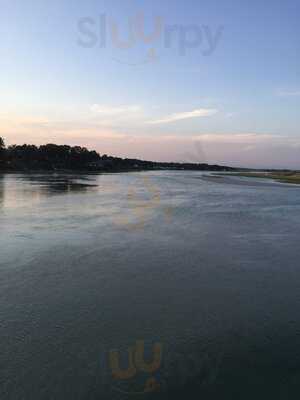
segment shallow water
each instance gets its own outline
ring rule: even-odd
[[[96,175],[0,175],[0,330],[0,399],[119,399],[139,397],[163,398],[282,399],[296,398],[300,393],[300,187],[246,178],[214,178],[198,172],[167,172],[158,172]],[[135,349],[137,341],[143,341],[145,346],[145,361],[150,365],[153,355],[152,347],[157,344],[162,347],[159,362],[151,371],[143,369],[137,359],[133,359],[130,377],[112,376],[113,366],[109,355],[114,349],[118,351],[121,370],[128,367],[128,347]]]

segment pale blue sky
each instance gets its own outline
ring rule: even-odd
[[[300,168],[299,106],[300,102],[300,52],[299,1],[251,1],[215,0],[204,2],[195,0],[175,1],[130,1],[126,0],[94,1],[32,1],[1,0],[1,56],[0,133],[9,142],[53,142],[85,145],[110,154],[151,159],[221,162],[234,165]],[[111,35],[114,22],[122,41],[129,37],[129,21],[139,14],[145,23],[145,33],[153,32],[155,18],[162,18],[161,29],[156,37],[147,44],[135,30],[135,41],[130,48],[121,49]],[[99,46],[104,25],[103,15],[106,22],[106,47]],[[172,26],[177,26],[177,30],[172,32],[170,47],[166,48],[165,40]],[[203,55],[209,48],[211,55]]]

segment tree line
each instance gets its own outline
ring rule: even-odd
[[[29,144],[5,146],[4,139],[0,137],[0,170],[5,171],[54,171],[58,170],[97,171],[119,171],[142,170],[165,169],[188,170],[203,170],[226,171],[234,170],[233,168],[215,165],[188,163],[169,163],[146,161],[135,159],[121,158],[104,155],[100,156],[95,150],[90,151],[86,147],[63,145],[49,144],[38,146]]]
[[[38,170],[69,169],[80,169],[87,166],[90,163],[99,161],[101,156],[95,151],[88,151],[85,147],[49,144],[39,146],[27,144],[19,145],[13,145],[5,147],[4,139],[0,137],[0,163],[1,167],[10,170]]]

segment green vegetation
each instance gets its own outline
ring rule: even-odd
[[[0,171],[65,171],[83,171],[106,172],[138,171],[145,170],[161,170],[165,169],[172,170],[188,170],[211,171],[233,171],[236,169],[230,167],[214,165],[190,163],[167,163],[146,161],[135,159],[125,159],[103,155],[102,156],[95,151],[90,151],[84,147],[63,145],[49,144],[38,146],[25,144],[21,145],[13,145],[6,148],[3,139],[0,137]]]
[[[3,139],[3,138],[0,137],[0,170],[4,169],[6,165],[5,158],[5,143]]]
[[[300,184],[300,172],[294,171],[270,171],[266,172],[243,172],[231,174],[231,175],[243,177],[257,178],[268,179],[273,179],[282,183]]]

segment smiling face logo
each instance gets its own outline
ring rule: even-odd
[[[189,51],[198,50],[199,54],[204,57],[212,55],[218,46],[223,34],[223,26],[211,27],[206,24],[165,24],[165,18],[157,15],[151,18],[145,16],[143,12],[138,12],[135,14],[127,17],[123,15],[121,20],[113,18],[105,13],[98,16],[82,17],[77,22],[78,34],[77,43],[80,47],[89,49],[93,48],[104,49],[110,46],[110,55],[113,60],[119,63],[131,66],[139,66],[157,61],[161,57],[160,51],[174,49],[180,57],[185,56]],[[117,52],[116,57],[111,55],[112,52]]]
[[[148,47],[146,49],[145,55],[142,60],[136,61],[135,62],[126,60],[126,61],[119,58],[113,57],[114,60],[120,63],[129,65],[134,66],[155,62],[158,58],[157,52],[154,46],[160,38],[162,34],[163,28],[163,19],[159,16],[154,17],[154,30],[146,35],[145,30],[145,17],[143,13],[137,13],[134,17],[129,19],[129,34],[127,40],[121,40],[120,30],[118,24],[113,20],[110,21],[111,29],[111,33],[112,43],[115,48],[121,50],[128,50],[132,49],[139,43],[141,43]]]
[[[169,221],[172,211],[171,205],[162,207],[161,202],[161,193],[158,186],[152,183],[148,176],[143,176],[141,179],[141,185],[130,187],[127,194],[128,214],[126,215],[122,213],[114,217],[114,222],[125,227],[130,230],[136,230],[144,228],[148,218],[157,210],[161,209],[166,220]],[[138,189],[142,189],[139,192]],[[144,193],[138,193],[142,191]],[[143,198],[140,198],[142,194]]]
[[[138,340],[135,345],[127,349],[127,354],[122,364],[120,351],[115,350],[111,350],[108,355],[108,362],[111,375],[113,381],[112,386],[112,390],[127,394],[144,394],[159,391],[161,386],[159,380],[158,374],[162,364],[163,348],[162,343],[155,343],[152,348],[152,358],[145,360],[145,346],[144,341]]]

